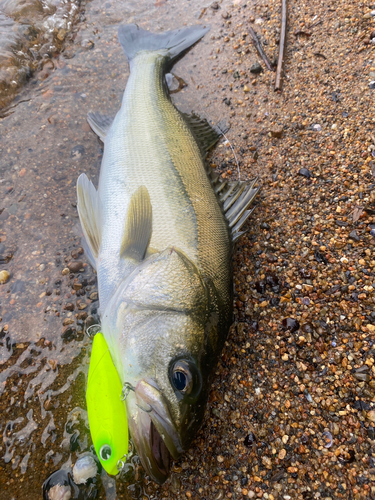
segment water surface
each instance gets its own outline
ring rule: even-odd
[[[88,367],[91,341],[82,331],[85,318],[96,313],[97,303],[96,278],[81,249],[76,206],[75,182],[79,174],[84,171],[96,184],[103,150],[102,144],[90,130],[86,120],[87,111],[93,110],[112,115],[118,110],[128,75],[128,66],[117,39],[119,24],[135,22],[156,32],[197,23],[213,25],[211,32],[178,63],[173,71],[188,84],[184,90],[173,96],[181,110],[196,112],[217,120],[225,118],[228,108],[215,93],[216,85],[210,73],[215,72],[215,54],[209,37],[224,24],[225,2],[214,9],[195,0],[123,2],[117,0],[82,2],[20,2],[0,0],[0,99],[3,106],[0,121],[0,268],[10,271],[10,280],[0,288],[0,432],[3,438],[0,447],[0,489],[3,500],[41,498],[41,484],[52,471],[74,463],[79,453],[88,450],[90,444],[85,407],[85,384]],[[106,492],[102,498],[115,498],[116,483],[102,476]],[[68,270],[81,260],[76,273]]]

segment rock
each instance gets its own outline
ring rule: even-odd
[[[367,417],[371,422],[375,422],[375,410],[370,410],[372,411],[367,412]]]
[[[243,89],[245,93],[250,92],[251,89],[246,85],[244,85]]]
[[[3,284],[7,283],[10,277],[10,273],[6,270],[2,270],[1,272],[0,270],[0,285]]]
[[[357,230],[353,230],[349,235],[349,237],[355,241],[360,241],[360,239],[356,231]]]
[[[375,81],[371,81],[369,84],[369,88],[371,89],[375,89]]]
[[[210,5],[211,9],[216,10],[218,10],[220,7],[218,2],[216,1],[215,1]]]
[[[70,272],[77,273],[83,268],[83,262],[81,261],[72,261],[68,263],[68,268]]]
[[[98,471],[97,463],[92,455],[87,455],[78,459],[73,468],[73,479],[76,484],[86,484],[87,480],[91,478],[95,477]]]
[[[66,275],[70,273],[70,270],[68,268],[64,268],[62,271],[62,275]]]
[[[72,483],[71,476],[63,469],[56,471],[52,474],[49,477],[43,484],[43,500],[70,500],[72,497],[72,490],[75,499],[78,492],[79,494],[78,487]]]
[[[61,29],[58,31],[57,38],[61,41],[63,41],[65,39],[66,35],[66,31],[65,29]]]
[[[73,147],[70,154],[71,158],[78,159],[80,159],[85,152],[85,150],[83,146],[82,145],[78,145],[74,147]]]
[[[312,126],[311,124],[311,129],[315,131],[321,131],[322,128],[320,124],[313,124]]]
[[[303,176],[309,179],[311,178],[311,173],[308,169],[304,168],[301,168],[298,172],[298,174]]]
[[[262,66],[257,62],[253,64],[250,69],[250,72],[254,74],[259,74],[264,71],[263,70]]]
[[[298,321],[293,318],[284,318],[282,321],[282,327],[284,330],[288,330],[292,333],[298,331],[298,330],[300,327],[300,325]]]
[[[73,303],[66,303],[63,308],[65,310],[69,311],[73,311],[75,306],[74,305]]]
[[[275,138],[281,138],[283,134],[283,127],[278,127],[280,128],[275,128],[271,130],[270,131],[271,136]]]
[[[70,325],[65,327],[61,335],[62,338],[66,340],[71,338],[75,333],[76,329]]]

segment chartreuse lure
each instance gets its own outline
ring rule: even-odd
[[[119,472],[117,464],[128,452],[128,426],[125,402],[121,399],[122,387],[119,375],[114,365],[106,342],[102,333],[97,333],[94,337],[89,370],[86,397],[91,437],[98,457],[103,467],[108,474],[115,475]]]

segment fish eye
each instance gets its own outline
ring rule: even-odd
[[[176,390],[183,394],[189,394],[193,387],[193,378],[190,370],[188,365],[185,361],[181,360],[175,363],[173,367],[172,372],[171,380],[173,385]]]
[[[106,461],[110,459],[112,454],[112,450],[110,445],[106,444],[102,446],[99,451],[100,458],[104,461]]]

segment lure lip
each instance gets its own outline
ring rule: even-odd
[[[129,427],[132,438],[143,465],[148,475],[155,481],[161,484],[168,478],[171,464],[171,455],[176,461],[183,451],[178,433],[172,419],[166,403],[165,399],[154,381],[149,379],[140,380],[135,388],[134,393],[129,394],[126,400],[129,419]]]

